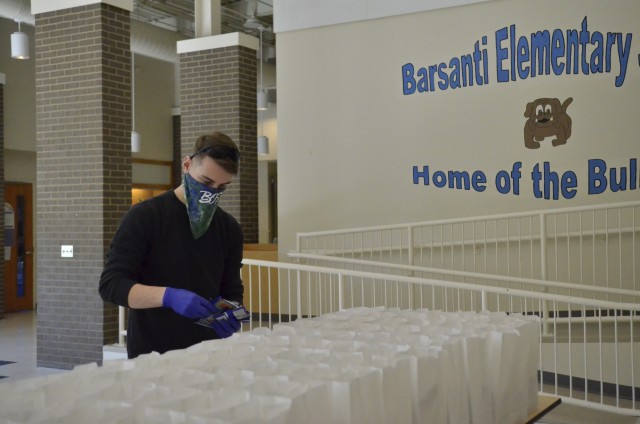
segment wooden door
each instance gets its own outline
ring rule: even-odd
[[[32,183],[5,183],[5,203],[4,207],[5,219],[5,247],[4,252],[5,280],[4,284],[5,312],[11,312],[33,309],[34,257],[33,245],[32,198]]]

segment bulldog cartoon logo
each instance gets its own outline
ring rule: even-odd
[[[541,98],[533,101],[527,104],[524,115],[527,119],[524,128],[524,141],[525,147],[532,149],[536,149],[540,147],[540,142],[547,137],[556,136],[552,141],[552,145],[556,146],[565,144],[571,135],[571,129],[572,121],[566,111],[573,98],[569,97],[561,104],[557,98]]]

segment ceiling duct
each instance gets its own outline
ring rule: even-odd
[[[183,40],[189,38],[172,31],[168,31],[155,26],[132,20],[131,25],[131,51],[134,53],[164,61],[178,63],[179,59],[176,47],[177,41]]]
[[[174,63],[178,63],[178,56],[176,50],[176,41],[194,37],[195,28],[194,19],[194,2],[190,0],[134,0],[134,9],[131,13],[131,48],[134,53]],[[273,24],[273,7],[270,0],[221,0],[222,12],[222,33],[239,32],[246,32],[256,36],[261,25],[264,30],[264,37],[265,57],[269,63],[274,63],[275,35],[271,29]],[[0,17],[34,26],[36,18],[30,12],[30,0],[0,0]],[[158,27],[166,31],[157,30]]]
[[[2,0],[0,3],[0,16],[13,21],[19,22],[33,26],[35,25],[35,18],[30,11],[30,0]]]

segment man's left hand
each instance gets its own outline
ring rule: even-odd
[[[225,311],[210,324],[219,337],[220,338],[228,338],[240,329],[241,325],[234,315],[232,311]]]

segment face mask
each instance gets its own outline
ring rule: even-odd
[[[211,188],[197,181],[187,173],[185,173],[183,182],[191,230],[194,238],[197,239],[203,235],[209,227],[221,196],[224,190]]]

